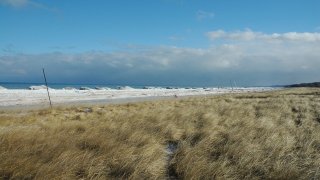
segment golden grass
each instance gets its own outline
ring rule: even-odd
[[[87,107],[71,107],[21,112],[0,111],[0,179],[117,179],[121,178],[136,179],[264,179],[320,179],[320,89],[303,88],[305,89],[290,89],[263,93],[233,94],[217,96],[197,97],[179,100],[166,100],[147,102]]]

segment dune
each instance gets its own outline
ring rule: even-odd
[[[194,97],[133,103],[101,105],[90,105],[67,107],[58,107],[28,111],[0,111],[0,179],[179,179],[320,179],[319,167],[320,159],[320,104],[319,89],[289,89],[284,90],[253,93],[232,93],[216,96]],[[118,90],[114,92],[123,92]]]

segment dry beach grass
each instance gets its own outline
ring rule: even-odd
[[[16,112],[2,111],[0,115],[0,179],[79,179],[117,179],[121,178],[136,179],[264,179],[320,179],[320,89],[302,88],[260,93],[235,94],[201,97],[195,97],[178,100],[163,100],[115,105],[100,105],[88,107],[60,107],[52,109]]]

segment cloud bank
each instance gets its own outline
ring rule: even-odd
[[[301,33],[295,32],[279,33],[267,34],[260,32],[255,32],[249,29],[243,31],[225,32],[227,31],[222,30],[212,31],[207,33],[207,36],[212,40],[223,39],[228,40],[232,40],[253,41],[258,40],[267,41],[295,41],[316,42],[320,42],[320,33],[316,32],[312,33],[308,32]]]
[[[59,52],[38,54],[27,54],[25,53],[0,55],[0,81],[35,81],[42,82],[41,68],[45,67],[47,72],[49,81],[54,82],[79,83],[98,83],[140,85],[172,85],[205,86],[215,85],[220,86],[228,86],[230,80],[235,80],[239,85],[248,86],[286,84],[301,82],[305,82],[320,81],[320,42],[316,40],[316,34],[311,33],[313,38],[309,37],[309,32],[306,40],[304,34],[292,34],[297,38],[289,37],[284,34],[280,34],[278,38],[281,38],[281,43],[270,44],[267,38],[259,38],[261,37],[270,37],[261,33],[250,32],[249,35],[240,33],[245,37],[234,36],[219,35],[211,33],[212,38],[233,38],[243,40],[251,39],[250,43],[234,43],[214,45],[208,48],[183,48],[163,46],[161,47],[145,48],[125,51],[109,52],[95,51],[80,53],[63,53]],[[294,44],[292,40],[300,42]]]

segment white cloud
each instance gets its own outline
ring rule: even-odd
[[[21,7],[26,6],[30,4],[30,1],[28,0],[0,0],[0,3],[11,6],[17,8],[17,7]]]
[[[48,11],[54,12],[55,13],[59,13],[59,10],[55,8],[49,7],[44,4],[36,2],[37,1],[27,0],[0,0],[0,6],[1,4],[6,5],[14,8],[18,8],[31,7],[41,9]]]
[[[320,81],[320,42],[318,33],[299,33],[293,32],[268,34],[249,30],[230,32],[220,30],[207,33],[211,40],[219,39],[232,40],[213,44],[207,48],[182,48],[169,46],[153,47],[147,46],[127,47],[120,50],[111,52],[95,51],[79,53],[60,53],[22,54],[11,50],[13,45],[4,48],[0,56],[0,81],[33,81],[38,78],[41,80],[41,75],[38,71],[45,67],[51,77],[51,82],[70,82],[74,83],[83,82],[103,82],[115,84],[126,84],[159,85],[165,84],[182,85],[228,85],[229,79],[234,79],[241,85],[256,85],[287,84],[305,82]],[[58,68],[59,73],[55,73]]]
[[[25,77],[42,80],[38,71],[44,66],[51,78],[51,82],[60,82],[64,81],[77,83],[78,82],[104,82],[116,84],[130,83],[147,85],[152,84],[159,85],[163,84],[188,85],[228,85],[229,79],[234,79],[241,85],[254,85],[287,84],[300,82],[319,81],[320,73],[320,42],[311,43],[307,41],[303,41],[299,43],[281,43],[271,44],[262,42],[256,43],[242,43],[215,45],[209,48],[190,48],[164,47],[142,48],[135,51],[104,52],[96,51],[75,54],[69,53],[20,54],[4,55],[0,56],[0,81],[27,81]],[[58,68],[60,73],[55,73]]]
[[[227,31],[220,30],[208,32],[207,35],[211,40],[222,39],[226,40],[245,41],[250,41],[259,40],[272,42],[277,41],[296,41],[315,42],[319,42],[320,40],[320,33],[316,32],[312,33],[310,32],[306,32],[300,33],[296,32],[278,33],[268,34],[260,32],[255,32],[249,29],[243,31],[225,32]]]
[[[209,12],[201,10],[199,10],[198,12],[197,10],[196,16],[198,20],[209,19],[214,18],[215,14],[213,12]]]

